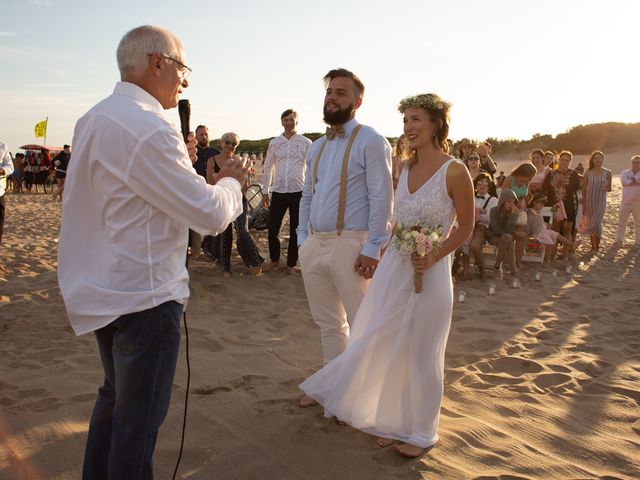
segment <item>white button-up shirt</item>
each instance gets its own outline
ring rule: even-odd
[[[262,192],[267,195],[271,184],[271,191],[282,193],[302,192],[304,184],[306,165],[306,154],[312,142],[307,138],[298,134],[294,134],[289,140],[282,134],[270,141],[268,148],[264,164],[263,181]]]
[[[634,173],[631,169],[625,169],[620,176],[620,180],[622,187],[622,199],[621,203],[624,205],[628,205],[640,203],[640,171]],[[635,178],[635,184],[633,181]]]
[[[242,211],[242,195],[239,181],[224,177],[215,186],[209,185],[194,171],[180,131],[168,119],[160,103],[142,88],[130,83],[119,82],[113,94],[95,106],[77,122],[73,140],[74,151],[65,182],[58,258],[58,279],[70,322],[77,335],[101,328],[122,315],[142,311],[172,300],[186,305],[189,296],[188,275],[185,263],[189,227],[199,232],[214,235],[224,230]]]
[[[371,258],[379,259],[381,249],[389,240],[391,227],[390,222],[393,200],[391,173],[391,148],[387,139],[368,126],[362,126],[352,145],[347,173],[347,187],[344,230],[368,231],[367,241],[361,250],[362,254]],[[307,156],[308,174],[306,178],[300,206],[299,226],[297,230],[298,244],[302,244],[309,234],[309,227],[318,232],[329,232],[336,231],[342,164],[347,145],[357,122],[354,118],[344,125],[345,134],[343,139],[336,137],[330,141],[324,136],[314,142],[309,149]],[[326,142],[320,161],[315,192],[312,192],[312,179],[315,160],[320,148]]]
[[[6,182],[6,178],[12,174],[14,170],[14,166],[6,144],[0,141],[0,166],[4,171],[4,176],[0,177],[0,197],[5,194]]]

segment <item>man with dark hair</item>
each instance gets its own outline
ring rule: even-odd
[[[392,201],[391,148],[386,139],[371,127],[358,124],[355,115],[363,100],[364,84],[356,75],[346,69],[334,69],[325,76],[324,120],[329,126],[325,135],[312,144],[307,154],[307,174],[300,204],[300,221],[298,229],[298,240],[304,283],[312,316],[320,328],[325,364],[344,351],[349,336],[350,326],[378,263],[382,247],[389,241]],[[305,407],[316,404],[313,399],[305,395],[299,401],[300,406]]]
[[[284,128],[284,132],[269,143],[264,166],[262,191],[263,195],[263,206],[271,208],[268,230],[269,247],[271,263],[265,267],[263,271],[279,266],[280,250],[280,243],[279,234],[283,218],[287,210],[289,211],[290,225],[290,234],[287,257],[287,273],[294,273],[298,258],[297,230],[299,215],[299,205],[305,180],[306,162],[306,154],[311,143],[309,139],[297,133],[298,113],[291,109],[286,109],[281,116],[281,123]],[[268,194],[271,186],[271,198]]]
[[[208,159],[219,154],[219,150],[209,145],[209,134],[208,127],[204,125],[199,125],[195,131],[197,144],[196,149],[197,159],[193,166],[199,175],[206,179],[206,168]]]
[[[62,197],[63,193],[65,180],[71,154],[70,145],[65,144],[62,151],[56,156],[53,162],[55,169],[55,175],[58,187],[57,191],[53,198],[58,197],[59,201],[62,201]]]
[[[197,173],[206,180],[206,171],[208,159],[220,154],[219,150],[209,145],[209,134],[208,127],[204,125],[198,125],[195,131],[197,144],[196,151],[197,158],[193,166]],[[189,229],[189,245],[191,249],[192,258],[197,259],[202,251],[211,258],[213,255],[213,247],[214,237],[209,235],[202,236],[198,232]]]

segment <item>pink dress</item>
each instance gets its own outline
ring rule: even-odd
[[[546,245],[553,245],[557,242],[558,233],[550,229],[544,220],[541,214],[530,208],[527,212],[527,219],[529,234],[540,243]]]

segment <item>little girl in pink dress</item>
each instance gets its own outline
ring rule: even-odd
[[[552,229],[545,223],[540,210],[545,206],[546,201],[546,197],[543,193],[538,193],[533,196],[530,207],[527,211],[527,224],[529,235],[542,244],[551,246],[558,242],[562,243],[570,247],[574,246],[573,242]]]

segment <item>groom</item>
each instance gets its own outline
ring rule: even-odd
[[[312,316],[320,329],[325,364],[337,356],[345,349],[349,336],[350,326],[379,261],[381,250],[389,239],[392,204],[391,149],[388,141],[371,127],[359,124],[354,117],[362,103],[364,84],[354,73],[344,69],[333,69],[325,75],[324,121],[329,125],[326,135],[314,142],[306,153],[307,173],[300,206],[299,226],[297,230],[300,262],[306,292]],[[302,407],[314,405],[316,401],[304,395],[299,402]]]

